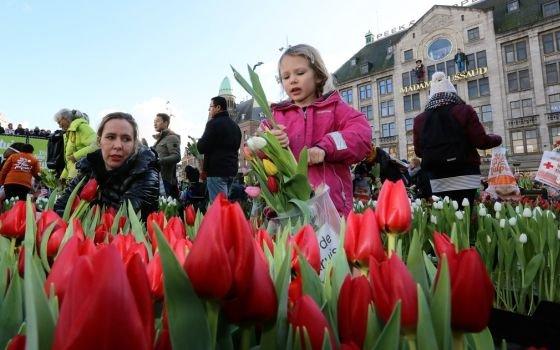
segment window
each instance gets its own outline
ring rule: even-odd
[[[428,49],[428,57],[434,61],[438,61],[443,59],[448,56],[451,52],[452,48],[452,44],[448,39],[444,38],[438,38],[429,44]]]
[[[404,105],[404,111],[406,112],[410,112],[414,110],[419,110],[420,108],[420,97],[419,93],[418,93],[410,95],[404,96],[403,95]]]
[[[476,67],[478,68],[487,67],[486,51],[480,51],[476,53]]]
[[[432,75],[435,73],[436,69],[435,70],[435,65],[432,65],[427,67],[427,79],[430,80],[431,80]]]
[[[554,126],[556,127],[551,127],[549,131],[550,135],[550,139],[551,145],[555,145],[556,143],[560,141],[560,126]]]
[[[378,81],[379,94],[382,95],[393,93],[393,90],[392,77],[386,77]]]
[[[373,112],[372,105],[367,105],[369,106],[362,106],[360,109],[363,114],[364,112],[364,114],[368,120],[373,120]]]
[[[342,90],[341,92],[341,96],[344,101],[349,104],[352,104],[353,100],[353,96],[351,88],[346,90]]]
[[[396,136],[396,124],[393,122],[389,123],[382,124],[382,137],[385,137]]]
[[[455,67],[455,63],[453,60],[449,60],[447,61],[446,62],[446,74],[449,76],[453,76],[456,72]]]
[[[524,100],[512,101],[510,102],[511,118],[517,118],[521,117],[534,115],[533,110],[532,103],[532,99],[522,99]]]
[[[387,101],[382,101],[380,104],[380,111],[381,117],[386,117],[394,115],[394,102],[393,100],[389,100]]]
[[[539,152],[538,139],[538,133],[536,129],[530,130],[511,132],[512,148],[514,154],[533,153]]]
[[[553,94],[549,95],[549,99],[550,111],[551,113],[560,112],[560,93],[556,94]]]
[[[404,51],[404,61],[409,61],[413,59],[413,50],[411,49]]]
[[[480,107],[480,111],[479,118],[481,121],[482,122],[491,122],[492,120],[492,106],[490,105],[484,105]]]
[[[370,63],[368,62],[369,63],[365,63],[360,66],[360,73],[363,74],[367,74],[369,71],[370,67]]]
[[[550,63],[545,65],[545,71],[546,81],[547,85],[552,85],[557,84],[559,83],[559,79],[558,62],[553,62],[555,63]]]
[[[405,131],[409,131],[413,130],[413,128],[414,118],[408,118],[406,119],[405,120]]]
[[[527,59],[527,50],[525,41],[520,41],[515,43],[506,45],[504,47],[504,51],[506,63],[512,63],[520,61],[523,61]]]
[[[372,95],[372,89],[371,84],[365,84],[367,85],[363,85],[359,86],[359,92],[360,100],[363,101],[361,100],[371,99]]]
[[[553,16],[559,14],[560,12],[560,7],[559,2],[560,1],[556,0],[555,1],[549,2],[542,5],[543,15],[545,17]]]
[[[542,36],[542,40],[543,50],[544,54],[548,54],[551,53],[555,51],[554,38],[554,33],[549,33]]]
[[[519,9],[519,1],[517,0],[511,0],[507,2],[507,11],[508,13],[516,11]]]
[[[479,28],[477,27],[470,29],[467,31],[467,35],[468,39],[469,42],[478,40],[480,39],[479,32]]]
[[[508,92],[514,92],[521,91],[530,89],[530,84],[529,73],[528,69],[512,72],[507,74],[508,86]]]
[[[402,73],[402,83],[403,87],[410,86],[411,84],[411,76],[410,72],[404,72],[406,73]]]
[[[482,96],[486,96],[490,95],[489,83],[488,78],[483,78],[476,80],[468,81],[468,93],[469,99],[472,99],[477,98]]]

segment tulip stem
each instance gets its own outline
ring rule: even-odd
[[[396,247],[396,245],[397,235],[392,233],[388,233],[388,257],[391,257],[392,253],[395,251]]]
[[[463,350],[464,348],[464,333],[462,332],[453,332],[453,350]]]
[[[242,327],[241,328],[241,344],[240,349],[243,350],[248,350],[250,349],[251,329],[249,326],[244,326]]]
[[[208,320],[209,325],[210,329],[211,339],[211,349],[215,349],[216,347],[217,332],[218,324],[218,320],[220,307],[218,303],[214,301],[207,301],[206,304]]]
[[[405,338],[408,344],[408,349],[411,350],[415,350],[417,349],[416,342],[416,338],[415,334],[411,334],[409,335],[405,335]]]

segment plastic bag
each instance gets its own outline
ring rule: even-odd
[[[506,151],[504,147],[499,147],[492,149],[492,155],[488,178],[488,187],[486,191],[494,197],[506,198],[509,197],[519,195],[520,191],[506,158]]]

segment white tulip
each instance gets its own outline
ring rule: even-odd
[[[377,204],[377,202],[375,199],[372,203],[372,207],[375,208],[376,208]]]
[[[458,220],[462,220],[464,216],[463,212],[461,211],[457,211],[456,210],[455,215]]]
[[[505,228],[505,223],[506,223],[505,219],[500,219],[500,220],[499,224],[500,228]]]
[[[456,201],[452,201],[452,205],[455,210],[459,209],[458,208],[458,202]]]
[[[482,217],[486,216],[487,214],[487,212],[486,207],[480,207],[479,212],[479,216]]]
[[[535,207],[533,210],[533,216],[535,216],[536,218],[537,214],[537,213],[541,215],[542,215],[542,211],[540,207]]]
[[[557,233],[557,238],[560,239],[560,230],[558,230]]]
[[[247,140],[247,144],[248,148],[254,152],[255,152],[261,149],[266,146],[267,142],[264,138],[257,136],[253,136]]]
[[[437,217],[433,215],[430,216],[430,220],[433,224],[437,224]]]
[[[522,207],[523,206],[519,205],[517,206],[516,206],[515,210],[517,214],[522,214]]]
[[[417,198],[415,201],[415,204],[420,207],[422,203],[420,199]]]
[[[532,212],[530,208],[526,207],[523,211],[522,216],[526,218],[531,218],[532,216]]]
[[[494,209],[496,212],[500,212],[502,209],[502,204],[499,202],[495,202],[494,205]]]
[[[440,199],[438,196],[432,195],[432,201],[434,202],[438,202]]]
[[[449,203],[450,202],[450,198],[447,196],[445,196],[443,200],[445,202]]]
[[[462,202],[462,206],[465,207],[469,206],[470,203],[469,202],[467,198],[464,198]]]
[[[515,226],[517,224],[517,220],[516,217],[512,217],[507,221],[509,221],[509,225],[511,226]]]
[[[525,233],[521,233],[519,237],[519,241],[521,244],[525,244],[527,241],[527,235]]]
[[[488,244],[490,244],[492,241],[491,237],[488,235],[487,234],[486,239]]]

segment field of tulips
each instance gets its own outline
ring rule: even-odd
[[[377,201],[352,213],[342,222],[337,252],[327,261],[321,261],[321,245],[313,226],[293,224],[272,232],[252,227],[238,204],[219,197],[203,216],[188,206],[179,216],[173,211],[151,213],[144,225],[130,206],[114,211],[88,205],[87,198],[92,186],[87,183],[80,195],[73,193],[62,218],[52,211],[52,201],[39,213],[31,202],[18,202],[0,216],[0,348],[17,349],[431,349],[491,349],[497,344],[506,349],[505,341],[494,339],[488,328],[492,307],[530,314],[541,300],[560,302],[558,256],[560,233],[557,212],[524,204],[481,204],[471,209],[470,205],[437,198],[433,203],[410,202],[402,182],[385,182]]]

